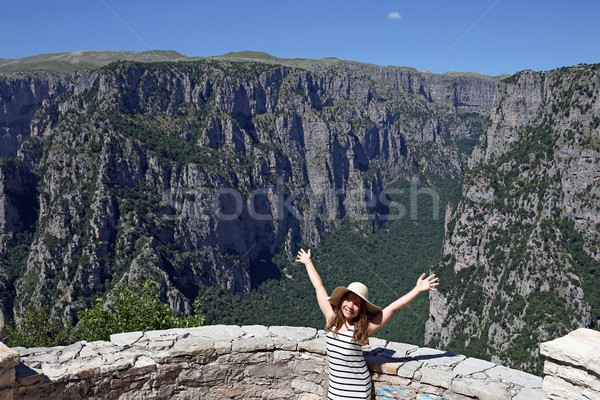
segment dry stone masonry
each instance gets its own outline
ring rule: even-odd
[[[68,346],[48,348],[14,348],[0,347],[0,400],[69,399],[294,399],[316,400],[324,398],[327,382],[324,333],[313,328],[276,326],[232,326],[216,325],[195,328],[123,333],[110,336],[110,341],[78,342]],[[542,378],[485,361],[429,348],[371,338],[369,346],[365,347],[366,358],[373,375],[376,399],[465,400],[469,399],[492,400],[542,400]]]

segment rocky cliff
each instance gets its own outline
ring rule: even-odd
[[[596,282],[600,261],[598,224],[600,220],[600,73],[598,65],[582,65],[545,72],[523,71],[499,83],[490,115],[490,125],[471,155],[460,202],[447,221],[443,257],[435,268],[442,276],[444,287],[432,300],[432,318],[427,324],[428,342],[520,367],[540,372],[541,364],[537,344],[544,340],[556,338],[577,327],[598,327],[600,320],[599,297]]]
[[[469,145],[476,140],[492,105],[498,79],[470,74],[435,75],[406,68],[388,68],[340,61],[305,66],[209,59],[190,62],[151,63],[121,62],[93,71],[81,71],[66,75],[47,73],[21,73],[0,75],[0,148],[4,159],[0,175],[0,240],[3,250],[0,267],[4,314],[19,314],[25,304],[46,301],[67,317],[121,281],[137,282],[149,278],[158,283],[165,300],[182,313],[190,312],[190,303],[203,285],[218,285],[233,291],[248,291],[259,270],[267,268],[263,260],[282,247],[290,254],[298,242],[315,244],[345,216],[368,229],[377,226],[379,217],[388,211],[389,201],[382,191],[391,181],[412,179],[415,174],[430,173],[448,177],[462,177]]]

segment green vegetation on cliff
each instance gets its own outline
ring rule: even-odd
[[[439,255],[444,234],[445,207],[448,202],[456,203],[460,192],[460,181],[431,176],[423,179],[421,184],[398,182],[387,188],[391,201],[389,219],[373,232],[368,232],[360,228],[355,221],[344,219],[334,231],[325,235],[322,246],[312,249],[313,259],[329,293],[337,286],[346,286],[354,281],[361,281],[370,288],[370,300],[381,306],[385,306],[412,289],[421,274],[429,271]],[[249,324],[310,326],[320,329],[324,328],[324,320],[316,302],[316,297],[303,265],[296,263],[279,253],[272,260],[281,273],[282,278],[267,280],[250,293],[232,293],[216,287],[201,287],[198,298],[208,324]],[[423,345],[425,323],[429,316],[427,295],[423,295],[395,316],[376,336],[390,340]]]

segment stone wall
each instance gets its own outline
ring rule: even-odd
[[[325,339],[322,331],[300,327],[230,326],[217,325],[196,328],[114,334],[108,342],[78,342],[65,347],[43,348],[0,348],[0,400],[15,399],[298,399],[314,400],[324,398],[327,384],[327,367],[325,357]],[[492,400],[496,399],[529,400],[542,399],[542,378],[485,361],[428,348],[371,338],[369,346],[365,347],[366,358],[373,375],[376,399],[466,400],[471,399]]]
[[[559,400],[587,400],[600,399],[600,332],[588,329],[579,329],[563,337],[540,344],[540,353],[547,357],[544,366],[543,392],[546,399]]]

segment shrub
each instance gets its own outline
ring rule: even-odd
[[[47,347],[68,344],[78,340],[94,341],[99,340],[109,340],[111,334],[134,331],[142,331],[199,326],[204,325],[205,317],[200,312],[200,303],[196,300],[194,304],[195,313],[187,317],[178,317],[176,312],[166,304],[161,302],[155,283],[149,280],[144,283],[141,292],[136,292],[128,285],[119,285],[114,289],[112,302],[104,301],[99,297],[90,308],[80,311],[78,315],[80,321],[77,327],[72,326],[71,321],[65,326],[58,316],[53,316],[47,305],[31,305],[27,306],[19,324],[12,322],[7,324],[0,338],[8,347]]]

